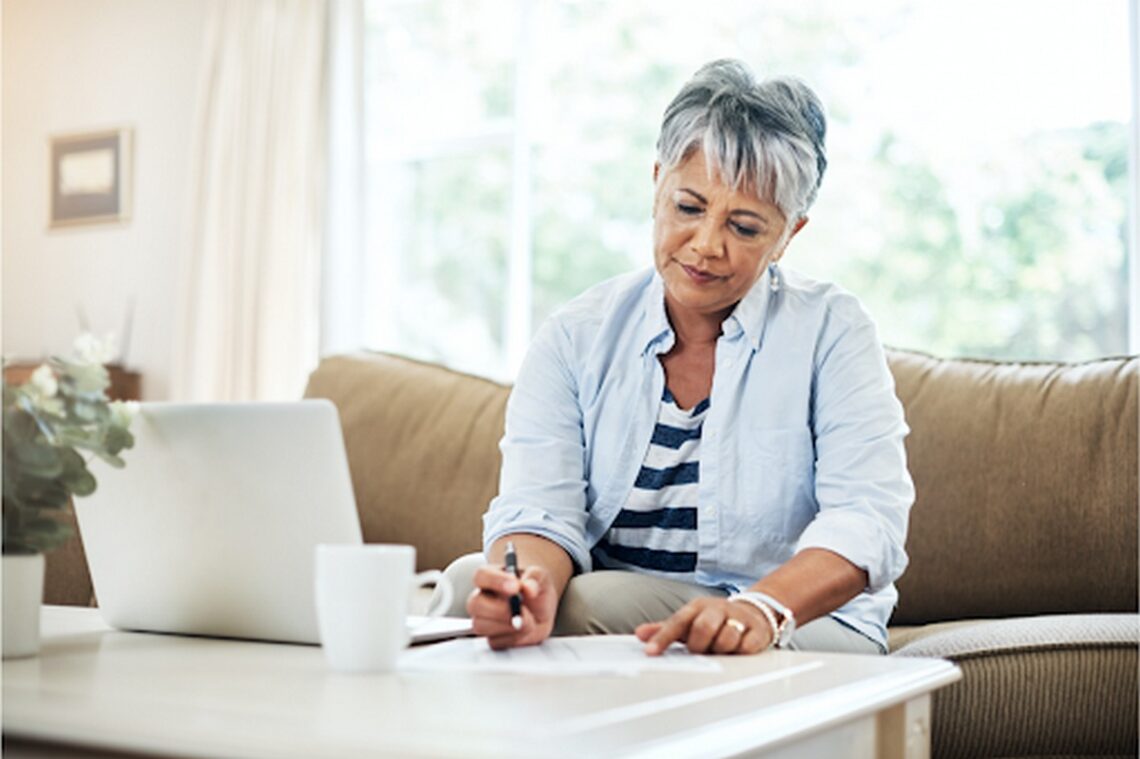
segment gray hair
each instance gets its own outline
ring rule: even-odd
[[[666,108],[657,145],[657,159],[665,171],[676,167],[698,148],[702,148],[711,169],[715,168],[723,181],[736,190],[744,190],[776,205],[790,222],[804,215],[815,199],[827,164],[824,144],[826,121],[821,103],[813,91],[799,80],[782,77],[758,82],[744,63],[733,60],[717,60],[700,68]]]

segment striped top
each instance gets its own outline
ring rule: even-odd
[[[690,410],[681,409],[667,387],[660,405],[657,420],[645,457],[628,500],[602,538],[591,551],[595,568],[631,570],[694,583],[698,552],[697,520],[698,516],[699,453],[702,426],[710,405],[707,398]]]

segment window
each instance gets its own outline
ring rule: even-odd
[[[670,98],[700,64],[718,57],[740,57],[760,75],[793,74],[811,84],[828,108],[830,166],[809,224],[791,245],[784,263],[855,291],[877,320],[884,343],[942,354],[1027,359],[1079,359],[1128,351],[1129,85],[1129,7],[1125,0],[1020,0],[956,3],[718,2],[695,18],[689,4],[660,0],[587,1],[533,0],[366,0],[364,46],[368,245],[368,340],[371,346],[411,354],[495,377],[511,377],[537,324],[561,304],[607,276],[651,264],[651,176],[659,117]]]

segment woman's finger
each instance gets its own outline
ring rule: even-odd
[[[770,629],[765,625],[749,628],[742,640],[739,647],[739,653],[749,655],[758,653],[767,649],[772,636]]]
[[[507,634],[516,634],[520,631],[515,630],[508,622],[504,622],[496,619],[478,618],[472,618],[472,632],[477,636],[489,638]]]
[[[712,651],[714,642],[722,627],[727,616],[726,611],[715,604],[704,604],[692,620],[685,638],[686,645],[692,653],[707,653]]]
[[[507,595],[519,592],[519,580],[513,574],[492,565],[488,565],[478,568],[473,576],[474,586],[483,591],[501,595]]]
[[[507,597],[485,591],[478,591],[470,596],[466,605],[468,615],[472,618],[485,618],[509,620],[510,613]]]
[[[663,623],[659,622],[653,622],[649,623],[644,623],[638,626],[634,632],[637,638],[643,642],[646,642],[661,629]]]
[[[749,629],[743,621],[729,616],[725,619],[712,644],[712,652],[719,654],[729,654],[738,652]]]
[[[509,633],[494,635],[487,635],[488,644],[492,650],[500,651],[512,648],[518,646],[519,633],[512,628]]]
[[[689,633],[691,623],[700,610],[695,604],[690,603],[680,609],[662,623],[657,631],[653,633],[646,643],[645,652],[649,655],[658,655],[671,645],[674,641],[684,640]]]

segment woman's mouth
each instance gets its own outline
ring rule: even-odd
[[[722,277],[707,272],[703,272],[689,265],[684,264],[680,264],[682,268],[692,281],[698,284],[707,284],[722,279]]]

